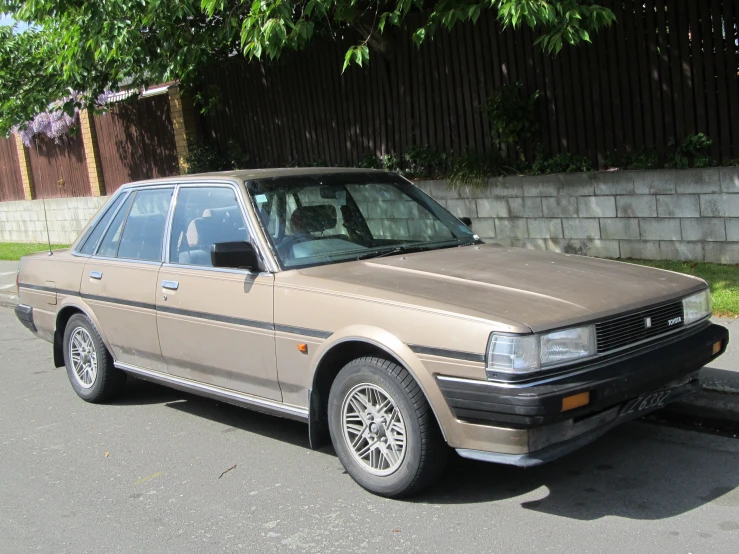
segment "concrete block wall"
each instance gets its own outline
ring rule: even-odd
[[[472,217],[474,230],[481,238],[507,245],[612,258],[637,258],[687,260],[739,264],[739,167],[680,170],[628,171],[569,174],[545,176],[515,176],[491,179],[483,189],[450,189],[444,181],[421,181],[416,184],[458,216]]]
[[[87,223],[107,201],[107,197],[77,197],[40,200],[30,200],[6,202],[0,203],[0,242],[36,242],[43,243],[47,242],[46,221],[48,221],[50,241],[54,244],[69,244],[73,242]],[[44,201],[46,209],[46,219],[44,213]]]

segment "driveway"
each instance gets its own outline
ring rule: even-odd
[[[125,398],[111,405],[90,405],[75,397],[64,371],[53,369],[50,345],[35,338],[16,321],[12,310],[0,308],[0,411],[3,420],[0,429],[0,552],[40,551],[45,552],[380,552],[691,552],[734,553],[739,540],[739,440],[637,422],[624,425],[585,449],[553,464],[528,470],[492,465],[454,458],[436,489],[406,501],[385,500],[368,494],[352,482],[330,447],[317,452],[308,449],[306,425],[254,413],[132,379]]]

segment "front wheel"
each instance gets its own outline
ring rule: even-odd
[[[80,314],[75,314],[69,320],[65,329],[64,338],[64,358],[69,380],[73,388],[79,397],[88,402],[98,403],[110,400],[122,393],[126,382],[126,373],[114,367],[113,360],[97,330],[87,316]]]
[[[382,496],[398,498],[418,492],[436,480],[445,467],[448,451],[432,411],[422,391],[412,376],[402,367],[390,361],[378,358],[361,358],[348,363],[338,375],[330,390],[328,410],[331,439],[338,456],[347,471],[357,483],[369,491]]]

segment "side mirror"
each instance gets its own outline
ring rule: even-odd
[[[470,217],[465,217],[467,216],[463,217],[459,217],[460,221],[468,227],[471,228],[472,226],[472,221]]]
[[[259,257],[253,245],[248,242],[222,242],[211,245],[211,262],[213,267],[222,268],[237,268],[257,272],[261,271]]]

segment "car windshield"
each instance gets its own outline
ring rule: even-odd
[[[472,231],[426,194],[397,175],[378,172],[304,175],[263,179],[249,182],[247,188],[262,224],[283,269],[301,268],[406,252],[412,252],[472,244],[480,241]]]

